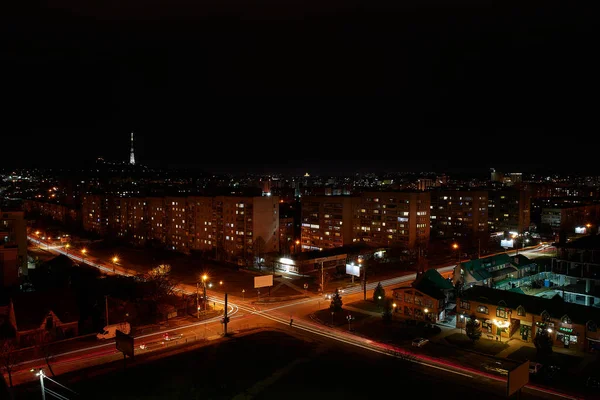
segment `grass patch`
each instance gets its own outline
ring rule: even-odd
[[[455,333],[450,335],[445,338],[450,344],[457,346],[461,348],[476,351],[484,354],[491,355],[495,355],[499,353],[508,347],[508,344],[498,341],[494,341],[483,338],[473,342],[464,334],[459,333]]]
[[[381,318],[374,317],[354,326],[354,330],[361,335],[371,338],[376,341],[398,344],[405,343],[417,337],[430,337],[440,333],[440,327],[426,327],[424,324],[420,325],[409,325],[402,321],[394,321],[387,323]]]
[[[316,317],[324,323],[331,324],[336,327],[343,326],[348,324],[347,316],[350,315],[354,318],[351,322],[351,326],[355,326],[360,323],[366,319],[371,317],[370,315],[348,310],[342,310],[341,312],[337,312],[332,315],[330,309],[328,308],[317,311],[314,313],[315,317]]]
[[[370,300],[361,300],[351,303],[347,304],[347,306],[349,306],[371,312],[375,312],[382,313],[382,308],[375,303],[374,301]]]

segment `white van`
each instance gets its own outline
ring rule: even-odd
[[[130,334],[130,325],[127,321],[122,323],[109,325],[104,327],[102,332],[98,333],[97,336],[98,339],[110,339],[116,337],[116,330],[120,330],[122,332],[126,334]]]

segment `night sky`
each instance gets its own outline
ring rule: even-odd
[[[589,94],[598,92],[596,45],[592,29],[595,18],[590,2],[567,5],[556,2],[530,2],[517,6],[508,2],[457,0],[392,1],[388,0],[260,0],[152,1],[130,0],[91,2],[65,0],[47,2],[48,8],[11,9],[0,17],[3,112],[2,142],[25,145],[28,153],[4,152],[0,165],[77,165],[99,156],[126,161],[129,131],[138,133],[138,161],[159,165],[196,165],[227,170],[247,167],[261,170],[318,168],[329,171],[381,169],[463,169],[474,168],[585,169],[592,163],[585,146],[570,144],[571,138],[591,132],[584,124],[594,113],[596,102]],[[556,152],[576,147],[579,152],[556,157]],[[432,127],[474,127],[458,129]]]

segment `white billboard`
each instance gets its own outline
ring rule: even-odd
[[[258,276],[254,278],[254,288],[269,287],[273,286],[273,275],[265,275],[263,276]]]
[[[575,227],[575,233],[578,234],[586,234],[586,227]]]
[[[346,264],[346,274],[355,276],[360,277],[360,268],[358,265],[350,264]]]
[[[503,247],[508,248],[512,248],[514,245],[514,240],[512,239],[502,239],[500,244],[502,248]]]

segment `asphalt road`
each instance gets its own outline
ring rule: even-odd
[[[79,398],[94,399],[168,398],[173,399],[276,399],[337,398],[360,399],[388,396],[395,393],[399,396],[413,395],[419,398],[431,398],[440,397],[454,399],[475,398],[482,395],[489,399],[505,399],[506,382],[410,361],[380,352],[376,352],[323,336],[316,336],[308,332],[284,325],[274,329],[217,341],[212,345],[199,348],[185,349],[169,356],[131,365],[125,371],[117,361],[103,373],[70,373],[57,378],[67,387],[79,393]],[[33,382],[22,387],[17,398],[22,399],[39,398],[39,384]],[[522,394],[522,399],[551,399],[556,397],[525,389]],[[69,398],[74,398],[64,389],[47,379],[46,385]]]
[[[232,296],[230,306],[231,322],[228,331],[242,330],[247,328],[277,326],[281,328],[289,325],[290,318],[294,318],[293,327],[287,327],[308,338],[336,342],[345,348],[350,347],[364,351],[389,357],[389,346],[358,337],[348,332],[333,329],[311,321],[307,316],[321,307],[325,307],[326,303],[322,296],[314,296],[310,298],[274,305],[257,305]],[[116,360],[121,357],[114,348],[114,344],[108,343],[85,348],[66,354],[55,355],[53,369],[56,374],[79,369],[86,366],[97,365]],[[429,373],[437,376],[449,374],[455,379],[480,381],[491,387],[491,393],[498,393],[497,385],[506,385],[506,381],[493,375],[463,368],[445,363],[441,360],[413,355],[412,368],[425,368]],[[216,338],[223,328],[218,318],[213,322],[209,321],[178,329],[177,333],[182,334],[181,341],[196,341],[200,338]],[[150,334],[136,337],[136,351],[145,353],[162,350],[163,346],[153,346],[147,349],[140,349],[139,344],[159,341],[162,334]],[[13,381],[20,383],[36,379],[27,369],[31,366],[24,363],[22,370],[13,376]],[[413,274],[381,281],[387,288],[409,282],[415,278]],[[362,287],[348,288],[344,295],[346,303],[362,299]],[[524,390],[532,396],[542,396],[539,398],[572,398],[555,394],[546,394],[533,388]],[[195,291],[195,287],[185,285],[180,290],[190,293]],[[99,268],[112,272],[112,266],[97,263]],[[373,282],[367,286],[371,292],[377,283]],[[43,366],[44,359],[34,361]],[[447,272],[451,267],[445,267],[441,272]],[[127,273],[116,268],[117,273]],[[217,297],[212,297],[211,300],[220,301]],[[177,343],[168,343],[164,346],[173,345]],[[467,383],[467,387],[474,386]]]

